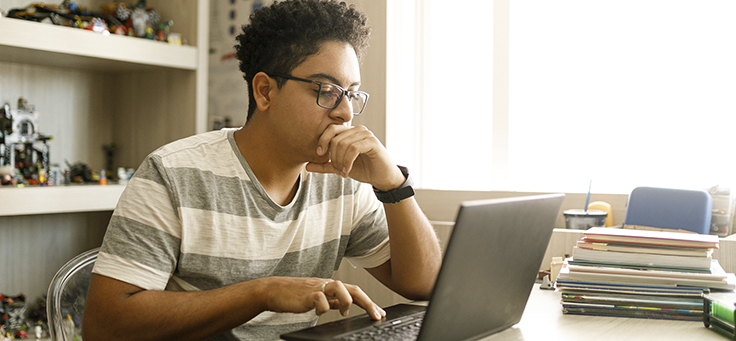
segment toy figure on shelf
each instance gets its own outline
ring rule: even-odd
[[[0,295],[3,314],[2,315],[2,324],[6,332],[18,338],[27,337],[27,331],[29,328],[25,315],[27,308],[25,297],[22,293],[17,296],[12,296]]]
[[[69,172],[68,176],[71,182],[76,183],[88,183],[93,182],[92,172],[89,166],[82,162],[77,162],[74,164],[69,164],[67,161],[67,165],[69,168]]]
[[[86,29],[96,32],[105,34],[105,31],[108,35],[109,33],[109,29],[106,22],[100,18],[93,18],[90,23],[91,24],[87,25]]]
[[[34,326],[34,334],[38,332],[35,330],[39,328],[42,335],[48,334],[48,321],[46,305],[46,295],[38,297],[34,308],[30,311],[28,315],[28,322]]]
[[[33,106],[28,105],[28,101],[21,97],[18,101],[18,110],[10,110],[9,104],[4,105],[1,116],[4,123],[0,123],[0,150],[2,151],[0,159],[0,173],[3,177],[3,184],[7,182],[6,176],[15,177],[14,182],[34,184],[45,183],[39,179],[40,174],[48,174],[50,165],[49,158],[50,150],[48,142],[52,137],[41,134],[38,130],[38,114]],[[38,149],[35,145],[40,145]]]
[[[115,143],[111,143],[102,146],[105,156],[105,168],[109,170],[113,170],[114,168],[114,159],[116,147]],[[112,180],[115,177],[107,177]]]
[[[162,34],[158,32],[169,28],[159,25],[161,18],[159,13],[146,5],[146,0],[140,0],[133,5],[119,2],[110,3],[102,6],[105,17],[110,23],[114,33],[151,39],[161,40],[156,38]],[[169,23],[174,23],[170,20]]]
[[[150,28],[148,20],[148,16],[145,9],[145,5],[143,6],[136,6],[131,15],[132,27],[136,36],[141,37],[145,37],[147,28]]]

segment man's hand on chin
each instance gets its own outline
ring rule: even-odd
[[[401,185],[404,180],[404,176],[391,160],[388,152],[377,137],[368,129],[364,126],[330,125],[319,138],[316,154],[320,156],[329,155],[329,161],[324,163],[309,162],[305,169],[310,172],[329,173],[334,173],[344,177],[348,177],[361,182],[368,183],[379,189],[391,189]]]

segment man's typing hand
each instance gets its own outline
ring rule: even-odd
[[[332,309],[337,309],[345,317],[353,303],[364,309],[373,319],[379,320],[387,314],[367,296],[358,286],[347,284],[329,279],[315,278],[269,277],[263,279],[265,286],[264,290],[265,296],[265,305],[264,310],[278,312],[304,313],[314,309],[318,316],[323,314]]]

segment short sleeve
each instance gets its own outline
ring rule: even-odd
[[[181,223],[175,210],[174,197],[171,193],[160,158],[153,154],[144,161],[126,187],[113,213],[93,272],[132,284],[147,290],[164,290],[176,267],[181,243]]]

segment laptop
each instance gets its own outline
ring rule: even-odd
[[[373,335],[380,335],[388,340],[393,333],[383,332],[393,326],[402,326],[403,330],[418,329],[418,336],[399,335],[393,339],[412,339],[426,341],[476,340],[501,331],[519,322],[536,279],[564,198],[564,194],[545,195],[463,202],[460,206],[455,225],[445,252],[442,265],[428,305],[399,304],[384,309],[388,315],[380,321],[375,321],[365,314],[281,335],[283,340],[354,340]]]

